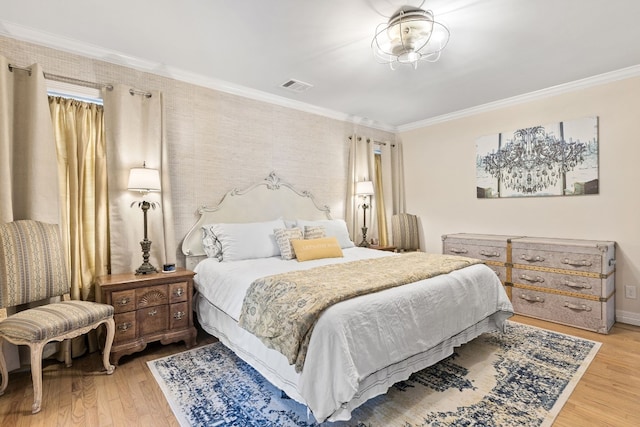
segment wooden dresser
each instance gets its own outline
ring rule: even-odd
[[[468,234],[452,234],[443,236],[443,253],[453,253],[485,260],[489,266],[501,272],[503,267],[505,279],[501,279],[507,288],[516,313],[607,334],[615,321],[615,242],[571,239],[542,238],[515,236]],[[505,256],[494,256],[502,250],[506,251]]]
[[[164,344],[183,340],[189,349],[196,344],[196,330],[193,325],[192,302],[194,272],[179,268],[176,272],[139,275],[131,273],[101,276],[97,280],[97,290],[98,302],[114,305],[116,331],[111,353],[113,363],[118,364],[120,357],[143,350],[149,342],[160,341]]]

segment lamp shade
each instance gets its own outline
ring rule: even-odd
[[[161,191],[161,186],[159,172],[157,169],[152,169],[144,167],[142,168],[132,168],[130,171],[128,185],[128,189],[132,191],[147,192],[157,192]]]
[[[360,182],[356,182],[356,185],[355,194],[358,195],[362,196],[367,195],[373,195],[374,193],[373,181],[361,181]]]

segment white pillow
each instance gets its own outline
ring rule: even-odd
[[[355,245],[350,239],[346,223],[343,219],[321,220],[310,221],[298,219],[295,224],[303,230],[305,226],[323,226],[325,229],[325,237],[336,237],[341,248],[348,248],[355,247]]]
[[[282,219],[265,222],[245,223],[227,223],[209,224],[203,226],[203,247],[207,256],[223,261],[234,261],[239,260],[271,257],[280,255],[280,251],[274,235],[274,229],[286,227]]]

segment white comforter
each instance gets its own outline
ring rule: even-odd
[[[475,265],[445,275],[345,301],[331,307],[322,314],[314,329],[303,371],[297,376],[292,366],[281,366],[277,375],[287,379],[294,378],[298,396],[292,395],[309,407],[319,422],[328,419],[348,419],[352,408],[342,405],[354,399],[365,379],[384,368],[426,351],[495,313],[501,313],[499,324],[512,313],[512,306],[494,272],[485,265]],[[219,263],[208,258],[197,265],[195,281],[198,293],[237,322],[246,291],[254,279],[295,269],[306,269],[334,262],[345,262],[365,258],[401,255],[361,248],[343,249],[344,257],[303,262],[282,260],[278,257]],[[273,357],[274,350],[268,350],[269,357]],[[255,350],[264,353],[266,347]]]

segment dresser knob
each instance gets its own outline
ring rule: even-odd
[[[521,299],[523,299],[529,302],[535,303],[538,302],[543,303],[545,299],[537,296],[531,296],[526,294],[522,294],[521,297]]]
[[[500,255],[500,253],[496,251],[491,252],[483,250],[481,250],[480,253],[482,256],[489,257],[499,257]]]
[[[532,277],[525,274],[523,274],[519,277],[523,280],[530,282],[537,282],[541,283],[545,281],[541,276]]]
[[[124,306],[122,305],[126,305],[132,300],[128,297],[122,297],[118,302],[119,305]]]
[[[154,309],[148,312],[148,316],[154,316],[158,313],[156,309]]]
[[[468,250],[466,249],[451,248],[449,251],[452,253],[457,254],[464,254],[468,253]]]
[[[174,313],[173,317],[178,320],[180,320],[184,317],[186,313],[183,311],[179,311],[175,313]]]
[[[131,328],[132,326],[132,324],[128,322],[121,324],[117,326],[118,331],[123,332],[124,332]]]
[[[592,265],[592,263],[587,260],[570,260],[566,258],[561,262],[564,264],[570,265],[576,267],[588,267]]]
[[[524,254],[521,256],[521,260],[522,259],[529,262],[542,262],[546,259],[544,257],[538,256],[532,256]]]
[[[177,288],[179,289],[175,290],[174,295],[178,297],[180,297],[184,292],[183,288]]]
[[[568,287],[575,289],[592,289],[592,286],[586,283],[577,283],[571,282],[567,280],[563,280],[562,284]]]
[[[574,304],[567,302],[565,302],[564,307],[574,310],[583,311],[588,311],[586,312],[592,311],[592,307],[585,305],[587,304]]]

